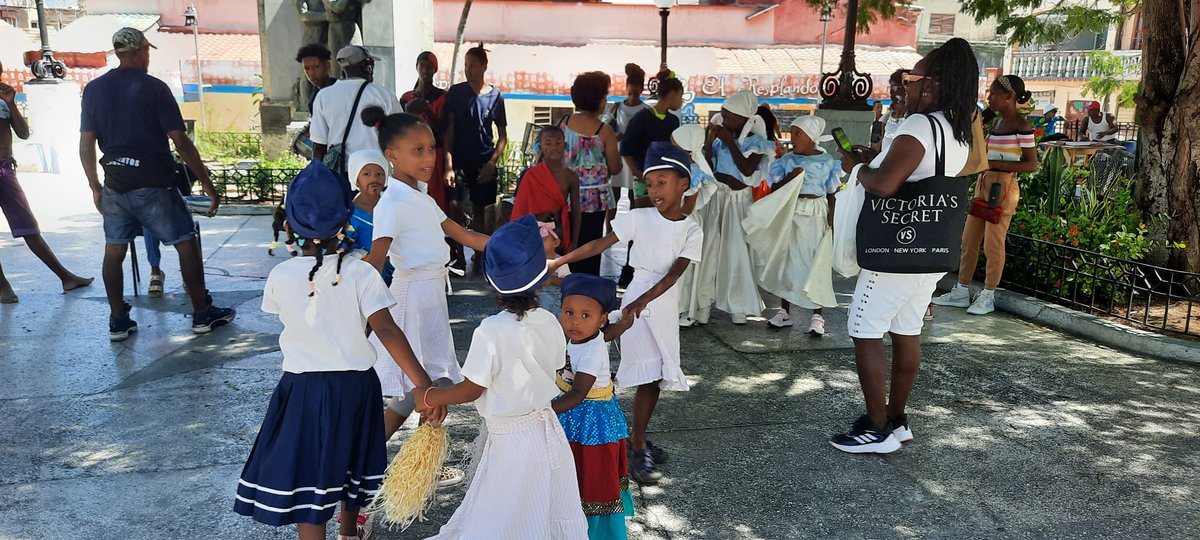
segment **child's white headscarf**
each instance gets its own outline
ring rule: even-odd
[[[697,124],[688,124],[678,128],[672,133],[672,137],[679,147],[688,152],[693,161],[701,171],[710,176],[714,175],[710,165],[703,153],[706,139],[704,128]]]
[[[757,95],[753,92],[748,90],[741,90],[728,97],[722,105],[722,109],[746,118],[746,123],[738,137],[738,142],[742,143],[750,134],[756,134],[766,138],[766,127],[764,119],[757,115],[758,101]]]
[[[819,151],[824,152],[819,143],[833,140],[833,136],[824,134],[826,123],[824,119],[815,115],[798,116],[789,126],[798,128],[808,136],[814,143]]]
[[[350,174],[349,179],[352,186],[357,186],[357,180],[362,170],[366,165],[375,164],[381,167],[385,175],[385,179],[389,175],[390,169],[389,163],[384,155],[381,151],[373,149],[364,149],[352,153],[348,158],[348,165],[347,170]]]

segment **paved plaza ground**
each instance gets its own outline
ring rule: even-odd
[[[910,409],[916,440],[885,457],[844,455],[826,444],[827,435],[844,427],[863,410],[843,310],[831,310],[826,338],[766,330],[761,321],[739,327],[722,320],[683,333],[683,359],[694,391],[664,395],[652,427],[654,441],[672,452],[662,485],[635,490],[637,516],[629,522],[632,539],[699,538],[1196,538],[1200,529],[1200,367],[1108,349],[1002,314],[979,318],[941,308],[926,328],[925,359]],[[123,344],[108,342],[102,284],[63,295],[52,275],[1,228],[0,261],[21,298],[19,305],[0,307],[0,433],[5,433],[0,469],[0,539],[294,539],[294,529],[264,527],[231,512],[235,484],[280,372],[279,322],[258,310],[265,276],[283,258],[266,256],[271,227],[268,216],[224,216],[201,220],[209,286],[219,304],[238,307],[238,321],[207,336],[193,337],[173,251],[164,252],[168,295],[161,299],[129,296],[141,331]],[[25,173],[21,176],[50,243],[69,267],[81,274],[99,276],[103,234],[83,179]],[[477,322],[497,309],[481,280],[458,280],[451,304],[455,342],[462,357]],[[455,487],[440,495],[429,520],[403,532],[380,532],[376,539],[425,538],[447,520],[464,493]],[[448,422],[459,461],[479,422],[473,407],[455,407]],[[393,453],[412,430],[412,422],[390,443]],[[837,283],[844,303],[851,283]],[[627,411],[633,395],[620,395]]]

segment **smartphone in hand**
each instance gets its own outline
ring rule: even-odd
[[[846,153],[853,153],[853,146],[849,138],[842,127],[834,127],[831,132],[837,145]]]

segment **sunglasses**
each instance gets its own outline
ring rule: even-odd
[[[903,83],[907,84],[916,82],[927,79],[931,80],[936,81],[933,77],[924,75],[916,75],[911,73],[909,74],[903,74],[902,79]]]

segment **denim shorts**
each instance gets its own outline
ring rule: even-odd
[[[125,193],[119,193],[104,187],[100,206],[106,242],[110,244],[123,244],[131,242],[142,233],[143,228],[148,230],[165,245],[172,246],[193,239],[195,235],[194,222],[178,189],[169,187],[154,187],[138,188]]]

